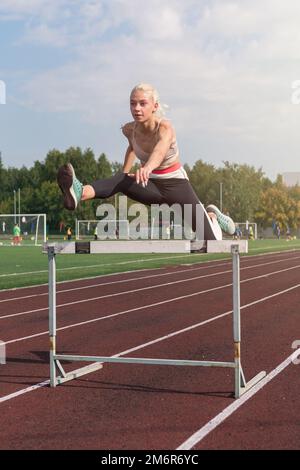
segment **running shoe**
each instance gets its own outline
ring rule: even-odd
[[[217,218],[218,223],[223,231],[229,235],[233,235],[235,231],[235,225],[232,219],[228,216],[222,213],[216,206],[211,204],[211,205],[207,206],[206,209],[207,212],[211,212],[215,214]]]
[[[69,163],[64,165],[59,169],[57,177],[57,181],[60,188],[62,192],[64,197],[63,199],[64,207],[69,210],[75,210],[81,198],[83,190],[83,185],[76,177],[74,169],[72,165]]]

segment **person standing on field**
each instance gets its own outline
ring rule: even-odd
[[[16,245],[20,245],[21,243],[21,236],[20,238],[21,232],[20,228],[18,224],[19,223],[15,223],[13,229],[13,244]]]

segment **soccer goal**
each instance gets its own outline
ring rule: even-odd
[[[20,245],[42,245],[43,242],[46,242],[46,214],[0,214],[0,245],[14,245],[13,238],[14,236],[13,231],[16,223],[18,224],[20,231]]]
[[[257,239],[257,223],[250,222],[246,222],[240,223],[241,222],[237,222],[235,223],[236,229],[239,229],[240,229],[240,237],[246,239]],[[237,233],[239,232],[236,230],[236,234]]]
[[[110,236],[114,236],[119,239],[130,239],[129,220],[106,219],[101,220],[76,220],[76,225],[75,223],[76,230],[75,234],[76,240],[92,240],[99,239],[99,240],[108,238],[108,233],[110,233]]]

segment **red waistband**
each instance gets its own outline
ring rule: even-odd
[[[152,173],[155,174],[166,174],[177,170],[182,167],[180,162],[178,162],[173,165],[167,168],[160,170],[153,170]]]

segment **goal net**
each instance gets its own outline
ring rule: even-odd
[[[240,238],[249,239],[257,239],[257,223],[248,222],[244,222],[240,223],[241,222],[235,222],[236,230],[236,232],[237,236],[240,232]]]
[[[44,242],[46,242],[46,214],[0,214],[0,245],[13,245],[14,243],[13,239],[14,237],[13,231],[16,224],[18,224],[20,231],[20,245],[40,245]]]
[[[108,238],[108,233],[112,237],[123,239],[130,239],[129,222],[128,220],[119,220],[113,219],[111,220],[105,219],[101,220],[76,220],[76,240],[94,240],[99,239],[99,240]]]

